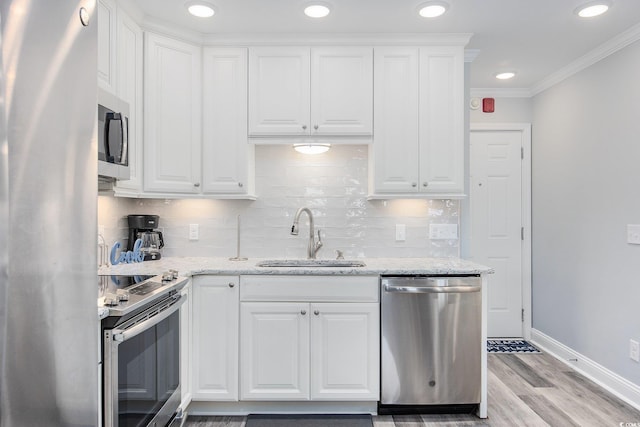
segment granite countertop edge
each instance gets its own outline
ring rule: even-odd
[[[259,267],[255,264],[268,259],[264,258],[250,258],[244,261],[235,261],[220,257],[165,257],[156,261],[147,261],[140,263],[122,264],[98,268],[98,274],[103,275],[111,274],[118,275],[156,275],[172,269],[177,270],[181,276],[208,275],[475,275],[490,274],[494,272],[492,268],[459,258],[359,258],[355,260],[365,262],[365,267]]]

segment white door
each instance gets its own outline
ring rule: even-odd
[[[373,126],[373,49],[369,47],[320,47],[311,49],[311,135],[371,135]]]
[[[249,176],[249,151],[253,149],[247,140],[247,48],[220,48],[206,47],[203,52],[203,156],[202,161],[203,193],[247,194],[250,187]]]
[[[193,359],[192,382],[194,399],[201,400],[224,401],[238,401],[238,342],[239,322],[238,317],[239,295],[238,276],[220,276],[204,275],[194,277],[193,286]]]
[[[489,277],[488,303],[488,337],[523,337],[522,257],[523,239],[522,149],[523,133],[519,131],[471,131],[470,138],[470,194],[471,216],[471,254],[474,261],[494,268],[496,273]]]
[[[417,185],[419,177],[418,165],[419,141],[418,129],[419,117],[418,111],[419,99],[419,66],[419,49],[414,47],[381,47],[374,50],[374,82],[375,88],[374,111],[376,126],[373,144],[369,147],[370,159],[370,168],[373,172],[373,193],[414,193],[418,191]]]
[[[256,136],[283,135],[309,135],[310,105],[310,49],[305,47],[260,47],[250,49],[249,54],[248,111],[249,135]]]
[[[144,105],[144,190],[152,192],[200,193],[201,167],[201,47],[151,33],[145,33],[145,65],[144,80],[145,84]]]
[[[309,400],[309,303],[241,303],[241,339],[240,343],[241,359],[241,400]]]
[[[313,303],[311,307],[311,400],[377,400],[379,396],[379,307],[377,303]]]

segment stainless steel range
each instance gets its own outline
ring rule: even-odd
[[[179,291],[187,284],[188,278],[178,277],[177,272],[172,271],[158,276],[99,276],[98,312],[101,318],[102,342],[102,392],[103,426],[108,427],[147,426],[166,426],[183,418],[179,410],[181,399],[180,376],[180,306],[186,301]]]

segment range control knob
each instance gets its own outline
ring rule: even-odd
[[[116,306],[120,303],[116,294],[109,293],[104,296],[104,305],[107,306]]]
[[[128,301],[130,297],[129,291],[125,289],[118,289],[116,294],[118,301]]]

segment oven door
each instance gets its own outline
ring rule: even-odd
[[[152,426],[166,426],[174,415],[180,404],[180,317],[179,308],[187,298],[178,294],[168,298],[112,329],[104,330],[104,381],[105,385],[104,400],[105,427]]]

